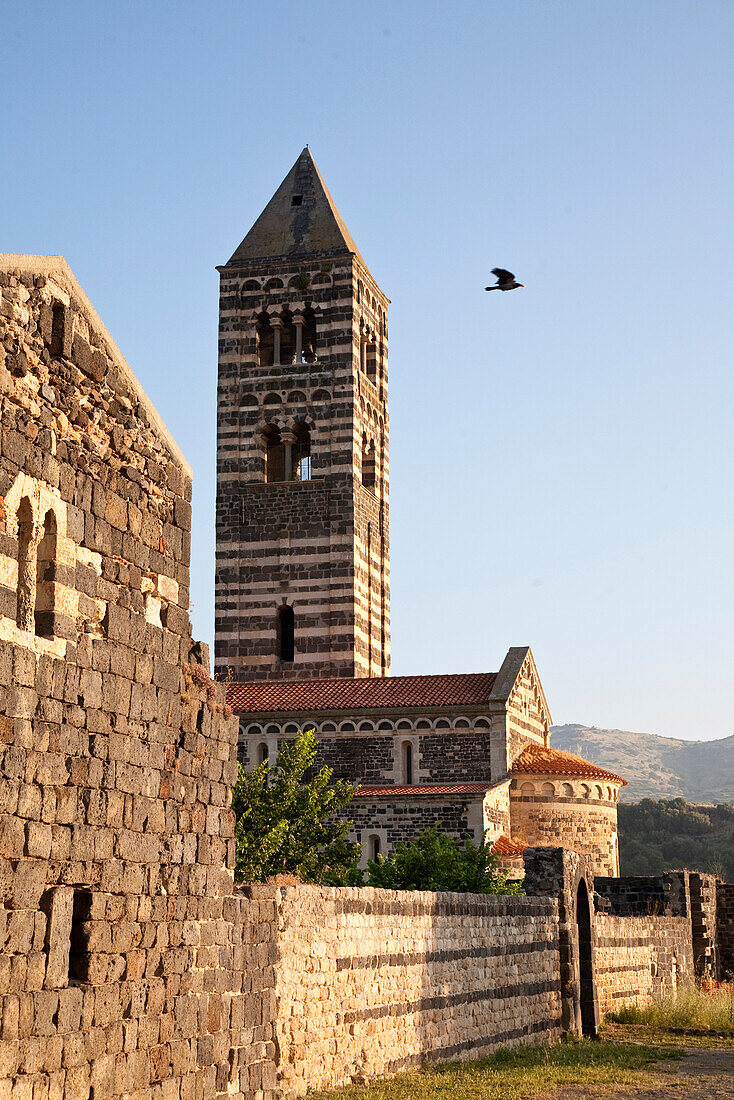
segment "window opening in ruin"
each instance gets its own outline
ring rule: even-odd
[[[582,1031],[583,1036],[593,1037],[596,1035],[596,1020],[594,1006],[594,984],[592,962],[591,917],[586,881],[582,879],[578,886],[576,907],[579,951],[580,1002]]]
[[[374,442],[368,443],[366,436],[363,436],[362,451],[362,484],[367,488],[374,492],[376,487],[376,474],[375,451]]]
[[[260,765],[269,759],[269,748],[268,744],[263,742],[258,745],[257,750],[257,764]]]
[[[46,637],[53,637],[53,600],[54,566],[57,556],[57,523],[53,510],[49,508],[44,519],[42,535],[38,545],[36,560],[36,588],[34,610],[34,627],[36,634]]]
[[[58,358],[63,355],[65,328],[65,308],[63,304],[55,302],[52,308],[52,323],[50,347],[50,353],[53,358]]]
[[[292,195],[291,206],[295,207],[302,205],[303,199],[303,195]]]
[[[413,747],[411,742],[405,741],[403,744],[402,754],[403,758],[403,781],[405,785],[412,785],[413,781]]]
[[[290,605],[284,604],[278,609],[277,624],[277,652],[279,660],[283,662],[294,662],[295,640],[294,636],[295,632],[294,611]]]
[[[285,480],[285,449],[279,429],[271,425],[265,430],[265,482],[280,482]]]
[[[30,500],[26,496],[21,500],[18,512],[18,575],[17,598],[17,626],[22,630],[35,631],[35,601],[36,587],[35,556],[33,552],[33,513]]]
[[[380,837],[375,835],[370,838],[370,845],[371,853],[370,857],[373,861],[377,860],[381,852],[381,841]]]
[[[270,319],[267,313],[261,313],[258,317],[256,323],[256,330],[258,354],[258,362],[260,366],[266,366],[273,365],[274,359],[274,334]]]
[[[297,481],[309,481],[312,477],[312,467],[310,433],[308,426],[303,421],[294,425],[295,442],[293,446],[292,461],[293,479]]]
[[[69,981],[84,982],[88,981],[89,957],[89,923],[91,919],[92,903],[92,892],[87,889],[74,889],[74,897],[70,936],[69,969]]]

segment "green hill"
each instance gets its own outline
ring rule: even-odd
[[[729,881],[734,881],[734,806],[730,804],[711,806],[691,805],[680,799],[657,801],[646,799],[635,805],[619,805],[619,834],[621,874],[627,876],[659,874],[665,870],[685,868],[715,873]]]
[[[625,802],[637,802],[642,798],[661,799],[681,798],[693,803],[721,803],[734,801],[734,735],[715,741],[687,741],[648,734],[570,724],[552,727],[552,747],[575,753],[622,776],[629,784],[621,790],[620,799]]]

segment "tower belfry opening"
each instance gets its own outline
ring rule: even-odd
[[[365,677],[387,675],[390,665],[388,440],[386,298],[367,268],[307,147],[227,263],[221,267],[218,417],[218,485],[215,655],[218,672],[231,671],[237,679]],[[290,658],[289,626],[278,612],[276,646],[273,642],[273,608],[297,608],[297,638]]]

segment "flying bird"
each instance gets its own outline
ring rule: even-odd
[[[514,274],[504,269],[496,268],[491,271],[497,278],[497,282],[495,285],[486,287],[485,290],[489,291],[497,289],[504,291],[508,291],[518,288],[523,288],[524,284],[518,283],[515,279]]]

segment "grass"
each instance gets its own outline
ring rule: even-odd
[[[727,983],[711,989],[691,984],[678,990],[677,994],[659,998],[647,1007],[625,1006],[610,1016],[610,1020],[617,1024],[640,1026],[686,1034],[734,1039],[734,983]]]
[[[630,1043],[582,1040],[555,1045],[523,1046],[500,1050],[489,1058],[469,1063],[448,1063],[397,1076],[388,1080],[377,1080],[364,1085],[350,1085],[333,1091],[310,1094],[312,1100],[449,1100],[518,1100],[564,1085],[624,1085],[633,1083],[650,1066],[659,1060],[681,1058],[682,1054],[674,1050]]]

